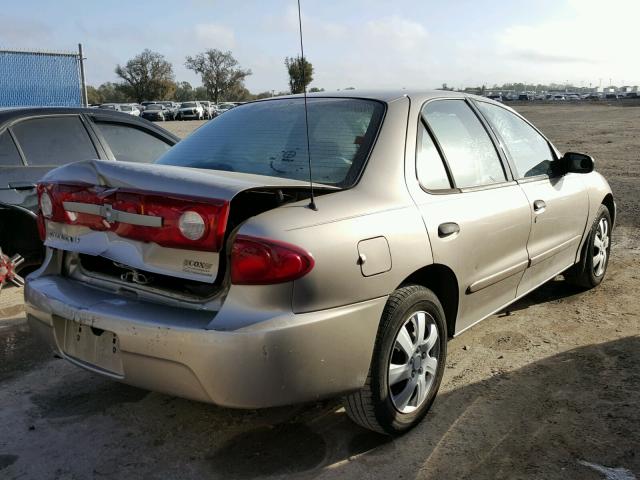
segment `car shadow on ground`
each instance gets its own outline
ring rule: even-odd
[[[597,479],[603,476],[578,462],[583,461],[640,472],[640,425],[637,407],[640,402],[640,337],[627,337],[611,342],[591,345],[571,350],[439,395],[431,412],[417,428],[395,439],[364,430],[350,422],[337,400],[309,405],[253,411],[236,411],[148,392],[97,377],[80,370],[69,370],[66,381],[30,396],[39,432],[51,427],[59,434],[63,424],[72,432],[89,428],[94,435],[83,445],[46,446],[72,462],[74,457],[104,444],[116,445],[96,456],[92,469],[103,478],[175,478],[260,478],[276,476],[303,478],[327,477],[424,478],[451,478],[498,479],[502,478]],[[99,426],[107,417],[113,425],[101,432]],[[18,461],[4,472],[20,466]]]
[[[507,316],[516,311],[525,310],[530,307],[536,305],[555,302],[579,295],[587,291],[583,288],[572,284],[566,281],[562,275],[558,276],[542,285],[512,304],[497,313],[498,316]]]
[[[324,473],[330,476],[357,476],[365,464],[380,469],[380,478],[392,478],[402,472],[403,477],[440,478],[602,478],[599,474],[580,464],[579,460],[640,472],[640,457],[636,454],[640,441],[640,424],[637,408],[640,402],[640,337],[630,337],[611,342],[579,348],[533,363],[513,372],[498,375],[438,396],[432,410],[418,427],[403,437],[393,439],[361,429],[350,422],[343,410],[332,402],[304,410],[286,422],[251,429],[232,437],[206,459],[212,471],[225,478],[242,478],[306,472],[308,477]]]

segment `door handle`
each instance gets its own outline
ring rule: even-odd
[[[545,210],[546,206],[546,203],[542,200],[535,200],[533,204],[533,208],[536,213],[541,213]]]
[[[17,191],[24,190],[31,190],[36,188],[36,185],[32,183],[26,182],[12,182],[8,184],[8,185],[10,189],[19,190]]]
[[[460,229],[459,224],[452,222],[447,222],[439,225],[438,230],[438,235],[441,239],[449,236],[455,234],[459,233]]]

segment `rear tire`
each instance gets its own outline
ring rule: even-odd
[[[396,435],[404,433],[419,423],[428,411],[434,400],[442,379],[446,359],[447,333],[444,311],[438,299],[433,292],[419,285],[408,285],[397,290],[391,295],[384,309],[375,343],[371,366],[365,385],[362,389],[346,397],[344,403],[347,414],[356,423],[363,427],[383,434]]]
[[[565,279],[571,283],[586,289],[590,289],[597,286],[601,283],[605,276],[610,256],[611,242],[611,230],[612,224],[609,210],[605,205],[601,205],[592,225],[587,239],[583,248],[581,261],[565,272]]]

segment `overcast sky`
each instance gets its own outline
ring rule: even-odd
[[[567,81],[580,85],[635,84],[640,83],[639,38],[640,0],[513,0],[509,1],[445,0],[436,1],[372,0],[302,0],[304,38],[306,55],[313,64],[315,71],[312,85],[330,90],[352,86],[358,88],[434,88],[445,82],[455,87],[508,82],[563,83]],[[0,11],[0,48],[74,50],[81,41],[85,51],[88,83],[94,85],[117,80],[113,68],[146,48],[162,53],[173,63],[176,79],[200,85],[198,77],[184,67],[184,57],[211,48],[231,50],[242,66],[254,72],[245,83],[252,92],[288,89],[283,57],[299,54],[296,0],[248,1],[184,0],[22,0],[4,3]]]

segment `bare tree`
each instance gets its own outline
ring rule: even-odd
[[[251,70],[245,70],[239,67],[239,64],[230,51],[225,52],[215,49],[209,49],[204,52],[198,54],[194,57],[188,56],[186,58],[185,66],[199,74],[210,98],[216,103],[223,99],[230,100],[237,100],[228,97],[236,93],[244,90],[244,80],[247,76],[252,74]]]
[[[165,99],[172,96],[176,88],[172,66],[161,53],[153,52],[146,48],[143,52],[131,59],[123,66],[117,65],[115,72],[118,76],[124,80],[120,85],[127,94],[139,102],[146,100]]]

